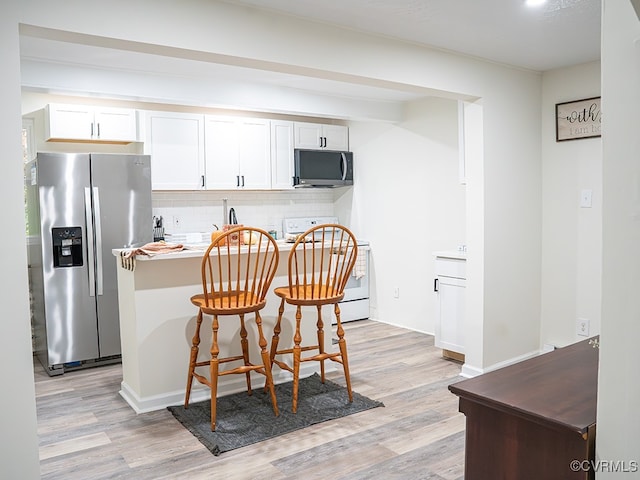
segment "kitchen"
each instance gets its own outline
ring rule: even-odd
[[[519,117],[516,112],[539,110],[541,102],[539,95],[540,81],[537,75],[475,65],[468,75],[452,74],[449,67],[443,66],[440,79],[433,76],[434,67],[425,76],[427,87],[440,87],[455,92],[470,92],[483,97],[487,116],[485,125],[486,189],[471,180],[483,177],[483,171],[468,170],[466,217],[487,223],[467,225],[464,241],[470,246],[469,257],[472,261],[474,247],[483,251],[483,260],[477,257],[472,283],[468,287],[477,312],[484,312],[485,320],[475,319],[477,338],[483,338],[484,348],[475,353],[477,367],[482,368],[539,348],[538,292],[541,284],[538,270],[540,237],[540,196],[538,188],[540,183],[540,126],[537,119]],[[378,193],[390,188],[392,174],[400,182],[412,181],[417,175],[403,176],[389,160],[401,157],[410,162],[413,174],[423,165],[425,146],[434,146],[415,137],[414,130],[422,126],[415,108],[403,129],[387,124],[354,121],[350,126],[350,145],[359,158],[374,158],[367,163],[378,166],[378,171],[362,168],[354,191],[331,199],[338,217],[350,218],[362,237],[369,238],[378,258],[373,261],[376,274],[384,272],[385,282],[374,289],[384,294],[377,302],[377,316],[413,319],[413,326],[419,325],[417,312],[425,307],[421,304],[405,305],[403,301],[417,298],[400,285],[400,299],[393,299],[394,281],[404,276],[416,263],[404,255],[398,257],[397,225],[406,226],[408,233],[401,238],[429,238],[434,232],[433,226],[420,215],[420,221],[415,220],[416,210],[424,206],[421,201],[427,188],[424,181],[410,187],[397,188],[383,196]],[[33,23],[75,30],[80,21],[62,20],[73,18],[64,9],[56,16],[44,5],[38,5],[39,11],[30,10],[25,19]],[[549,331],[544,339],[573,340],[573,318],[558,325],[556,333],[551,325],[555,323],[552,315],[542,326]],[[572,94],[577,82],[562,83],[551,74],[548,78],[546,93],[556,97]],[[431,251],[456,246],[462,239],[457,235],[437,246],[424,246],[426,269],[431,263]],[[501,278],[516,278],[524,273],[527,285],[512,286],[513,295],[505,295]],[[585,70],[593,83],[599,83],[599,76],[588,69],[563,72],[582,79]],[[412,83],[414,75],[398,66],[396,78]],[[552,158],[556,147],[544,140],[542,149]],[[324,57],[317,65],[340,70],[332,61]],[[167,200],[183,208],[182,198],[172,196]],[[555,98],[544,98],[545,109],[552,108]],[[558,147],[564,156],[567,149],[581,149],[579,145]],[[534,306],[529,314],[522,315],[522,305]],[[390,225],[394,225],[392,240],[383,243],[382,238],[389,238]],[[152,41],[156,35],[147,31],[142,36]],[[550,121],[542,125],[548,138]],[[110,19],[110,11],[104,10],[100,15]],[[499,303],[505,297],[509,297],[507,306]],[[189,35],[178,36],[187,44]],[[568,303],[573,303],[575,296],[568,295]],[[438,63],[439,55],[432,55],[433,62]],[[84,17],[88,24],[94,24],[89,16]],[[138,38],[130,32],[124,38]],[[524,326],[522,337],[516,332]],[[553,169],[553,161],[544,166]],[[593,88],[582,83],[586,91]],[[463,60],[459,67],[468,68]],[[225,32],[231,39],[234,32]],[[370,70],[372,77],[381,77]],[[439,205],[436,197],[431,204]],[[503,84],[509,77],[508,88]],[[477,209],[486,209],[487,215]]]
[[[363,229],[383,226],[374,213],[391,207],[391,203],[369,208],[359,208],[353,197],[359,189],[365,188],[375,191],[393,190],[399,184],[411,185],[408,197],[405,190],[390,195],[403,199],[398,206],[396,215],[403,219],[417,204],[422,208],[422,221],[412,227],[407,238],[419,237],[423,246],[406,259],[396,253],[394,261],[382,254],[378,260],[372,251],[370,283],[372,318],[378,318],[376,297],[384,299],[396,289],[400,292],[397,299],[389,295],[390,303],[380,308],[389,309],[402,320],[388,320],[393,323],[427,333],[436,331],[431,314],[425,317],[421,312],[435,309],[433,297],[424,298],[419,294],[420,287],[401,273],[406,270],[402,262],[423,264],[427,275],[432,276],[432,251],[454,249],[465,242],[465,185],[461,183],[458,150],[458,102],[447,99],[430,98],[414,102],[407,110],[405,122],[399,124],[360,122],[321,118],[251,112],[251,118],[267,118],[275,125],[291,122],[340,126],[348,132],[347,144],[341,145],[354,151],[354,186],[329,189],[324,188],[232,189],[200,189],[201,178],[199,170],[191,173],[191,187],[184,177],[183,164],[188,159],[205,155],[205,147],[185,148],[180,168],[172,176],[179,179],[177,187],[161,183],[162,188],[153,191],[153,216],[163,217],[167,241],[174,234],[209,232],[222,223],[222,199],[227,197],[228,205],[234,207],[241,223],[257,225],[267,230],[275,229],[282,239],[282,220],[287,217],[336,216],[338,220],[353,229],[358,237],[369,240]],[[154,153],[150,141],[133,142],[122,145],[45,141],[45,106],[50,105],[86,105],[86,100],[75,97],[47,94],[25,90],[23,94],[24,119],[33,119],[35,149],[42,151],[90,151],[122,153]],[[245,118],[249,113],[207,108],[165,105],[159,111],[158,104],[101,99],[92,105],[108,108],[135,108],[138,114],[138,133],[142,141],[150,138],[147,125],[161,117],[191,121],[195,118]],[[374,138],[376,142],[366,147],[372,151],[393,148],[395,156],[400,154],[402,169],[397,169],[398,162],[380,167],[384,170],[395,167],[381,176],[361,177],[367,174],[368,152],[360,153],[356,143],[358,131]],[[375,269],[382,269],[383,278],[397,277],[397,281],[377,287]],[[385,234],[378,244],[385,248],[388,240]],[[426,159],[414,155],[415,150],[425,152]],[[171,125],[175,132],[180,123]]]

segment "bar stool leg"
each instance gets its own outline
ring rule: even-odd
[[[199,351],[200,337],[200,329],[203,318],[202,310],[199,309],[197,317],[195,332],[192,341],[188,374],[184,407],[188,408],[192,386],[195,368]]]
[[[324,341],[324,327],[322,317],[322,305],[317,305],[317,334],[318,346],[319,354],[325,354]],[[321,358],[320,362],[321,376],[321,381],[324,385],[325,381],[325,360]]]
[[[262,320],[259,311],[256,311],[255,316],[259,339],[259,346],[261,350],[261,355],[265,372],[265,388],[269,388],[275,417],[279,415],[274,383],[272,375],[271,362],[269,352],[266,347],[268,345],[263,333]]]
[[[277,321],[274,327],[271,345],[270,348],[270,364],[273,365],[273,361],[276,355],[278,345],[279,341],[279,335],[281,332],[281,322],[283,315],[285,307],[285,299],[282,299],[280,305],[278,312],[278,316]]]
[[[219,368],[218,356],[219,352],[218,339],[218,331],[219,325],[218,320],[218,316],[214,314],[212,322],[212,344],[211,349],[210,372],[211,407],[211,431],[215,431],[217,407],[217,388]]]
[[[337,332],[339,349],[341,354],[341,358],[343,366],[347,390],[350,404],[353,400],[353,395],[351,385],[349,370],[347,350],[346,340],[344,338],[344,332],[343,328],[341,324],[340,315],[340,309],[337,303],[336,305],[335,303],[334,310],[336,316],[337,324]]]
[[[244,314],[239,314],[240,319],[241,327],[240,331],[241,343],[244,365],[248,366],[250,365],[249,356],[249,352],[247,336],[247,330],[245,324]],[[252,395],[250,371],[246,371],[246,377],[247,391],[248,395]]]
[[[302,339],[300,331],[301,317],[302,319],[301,306],[298,305],[296,311],[296,330],[294,335],[293,360],[293,379],[292,402],[292,412],[295,413],[297,412],[298,395],[299,375],[301,359],[301,343]]]

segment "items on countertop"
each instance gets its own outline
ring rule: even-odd
[[[244,226],[238,223],[236,215],[234,208],[230,208],[229,211],[228,224],[223,225],[223,232],[226,232],[234,228]],[[240,238],[239,232],[228,237],[229,245],[232,246],[239,246],[245,240]]]
[[[162,216],[158,217],[154,216],[153,219],[153,241],[156,242],[164,240],[164,235],[163,218]]]
[[[152,256],[160,254],[180,251],[184,249],[183,244],[170,244],[163,241],[158,241],[145,244],[141,247],[127,250],[123,250],[120,252],[121,262],[121,266],[125,269],[133,271],[135,267],[135,255],[143,255]]]

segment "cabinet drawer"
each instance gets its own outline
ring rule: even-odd
[[[443,276],[457,278],[466,279],[466,261],[462,259],[458,259],[439,257],[435,259],[435,276]]]

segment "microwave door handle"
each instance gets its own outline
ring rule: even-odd
[[[347,161],[345,153],[341,153],[342,173],[342,180],[344,181],[346,180],[347,172]]]

